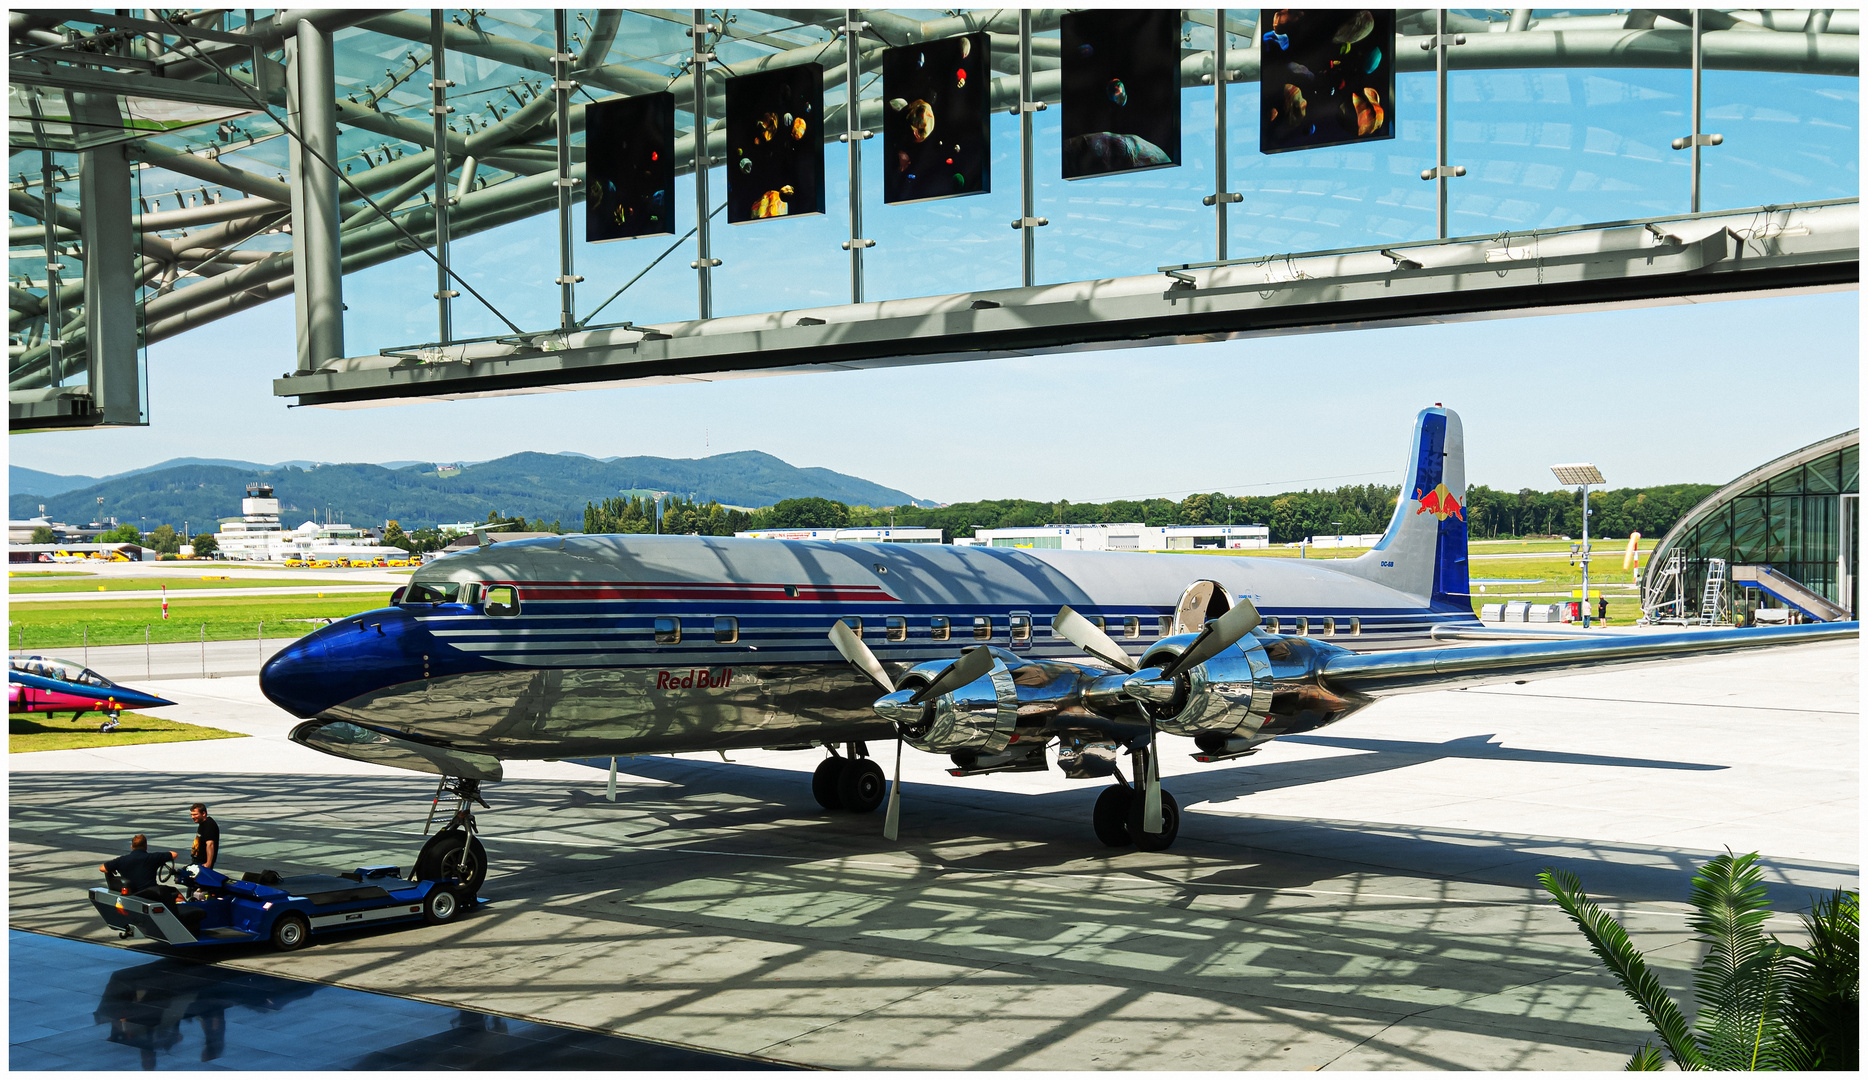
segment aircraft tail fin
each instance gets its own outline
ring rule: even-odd
[[[1427,600],[1433,609],[1471,612],[1463,432],[1458,415],[1438,405],[1420,411],[1410,448],[1407,468],[1391,524],[1373,550],[1343,565],[1343,570]]]

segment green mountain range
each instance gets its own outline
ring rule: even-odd
[[[287,527],[306,519],[342,521],[361,526],[396,519],[407,529],[485,519],[489,512],[562,522],[567,529],[581,529],[585,505],[625,491],[664,491],[690,499],[747,507],[766,506],[783,499],[814,496],[851,504],[878,506],[925,505],[906,493],[823,468],[797,468],[764,452],[746,451],[695,459],[636,457],[599,460],[576,454],[522,453],[465,467],[444,477],[434,463],[408,464],[398,468],[367,464],[266,465],[186,459],[104,478],[64,477],[13,466],[10,471],[10,517],[16,520],[37,516],[40,503],[52,520],[79,523],[110,516],[147,530],[162,522],[200,532],[222,519],[238,516],[247,483],[262,481],[273,485]],[[60,481],[90,480],[73,489]],[[61,490],[35,492],[35,485]]]

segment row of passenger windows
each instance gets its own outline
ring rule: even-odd
[[[1339,619],[1298,617],[1293,619],[1290,633],[1299,636],[1335,636],[1339,629]],[[676,617],[659,617],[654,620],[654,636],[656,644],[678,644],[682,639],[682,622]],[[1089,617],[1092,623],[1105,632],[1119,632],[1124,639],[1138,639],[1141,635],[1141,619],[1131,616],[1112,624],[1099,617]],[[733,644],[739,640],[738,618],[718,617],[713,620],[713,641],[720,644]],[[1032,624],[1030,615],[1010,615],[1009,635],[1012,642],[1029,642],[1032,637]],[[889,615],[882,620],[883,637],[889,641],[904,641],[908,635],[908,619]],[[949,617],[934,616],[929,619],[929,633],[932,640],[951,640],[956,629]],[[971,617],[970,633],[973,640],[987,641],[993,638],[993,623],[990,616]],[[1280,617],[1268,617],[1262,627],[1270,634],[1283,633]],[[860,637],[864,632],[863,619],[849,615],[842,620]],[[1360,635],[1360,618],[1349,618],[1341,624],[1349,635]],[[1162,617],[1158,619],[1158,632],[1164,636],[1172,630],[1172,619]],[[490,587],[488,591],[488,613],[493,615],[494,592],[507,587]],[[1054,627],[1051,636],[1061,639]],[[967,630],[963,616],[961,630]]]

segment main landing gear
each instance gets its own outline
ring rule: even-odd
[[[443,777],[434,797],[424,834],[432,824],[444,791],[458,798],[457,808],[448,823],[425,843],[416,861],[413,875],[416,880],[435,880],[453,878],[460,882],[458,891],[463,903],[472,904],[486,876],[488,865],[485,849],[477,837],[477,824],[471,809],[472,803],[488,808],[479,791],[479,781],[472,779]]]
[[[831,755],[820,764],[813,774],[812,793],[821,806],[829,810],[845,810],[857,813],[869,813],[879,809],[887,795],[888,785],[886,774],[881,766],[868,757],[866,745],[860,741],[847,744],[848,757],[840,756],[835,746],[828,746]]]
[[[1144,830],[1145,797],[1142,789],[1125,781],[1120,772],[1115,771],[1113,786],[1105,789],[1094,804],[1092,823],[1097,838],[1110,847],[1123,848],[1133,846],[1144,851],[1162,851],[1170,847],[1177,837],[1180,818],[1178,803],[1168,791],[1161,791],[1162,829],[1157,834]],[[1136,765],[1138,775],[1145,775],[1146,765],[1138,753]]]

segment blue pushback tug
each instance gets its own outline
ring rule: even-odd
[[[472,899],[454,878],[414,881],[403,879],[397,866],[369,866],[339,875],[307,875],[282,878],[270,870],[235,880],[211,869],[193,866],[176,871],[176,880],[183,890],[200,889],[203,900],[153,900],[127,894],[118,883],[90,890],[90,898],[105,922],[126,938],[141,936],[176,947],[269,940],[275,948],[288,951],[302,947],[312,934],[361,926],[420,920],[429,924],[450,923]]]

